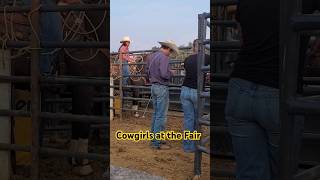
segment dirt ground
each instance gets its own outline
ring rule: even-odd
[[[121,130],[125,132],[134,132],[150,130],[151,118],[149,114],[144,118],[136,118],[130,114],[126,114],[122,120],[116,118],[110,122],[110,154],[111,165],[144,171],[150,174],[163,177],[169,180],[183,180],[192,179],[194,166],[194,153],[185,153],[182,149],[182,141],[171,141],[167,142],[173,147],[169,150],[154,150],[149,147],[149,141],[141,141],[137,142],[129,141],[116,141],[115,134],[117,130]],[[167,130],[170,130],[182,132],[183,120],[181,117],[168,117],[167,126]],[[200,179],[210,179],[210,162],[209,155],[203,153],[202,168],[202,174]]]

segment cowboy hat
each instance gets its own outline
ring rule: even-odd
[[[175,55],[178,55],[179,54],[179,50],[177,46],[174,41],[168,40],[164,41],[159,41],[158,43],[163,46],[165,46],[169,48],[173,51]]]
[[[120,42],[120,43],[127,42],[131,42],[131,40],[129,36],[124,36]]]

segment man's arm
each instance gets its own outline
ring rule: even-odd
[[[164,56],[159,57],[161,58],[160,61],[160,74],[161,78],[168,80],[169,80],[172,74],[169,64],[169,59],[168,57],[163,55]]]

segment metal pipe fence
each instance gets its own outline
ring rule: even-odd
[[[203,88],[205,83],[203,78],[207,72],[210,72],[210,66],[205,67],[205,45],[210,43],[210,39],[206,39],[207,25],[207,19],[210,18],[210,13],[204,13],[198,15],[198,32],[199,46],[197,60],[197,111],[197,118],[195,124],[195,128],[198,132],[202,132],[202,125],[210,126],[210,114],[205,116],[204,108],[205,104],[205,100],[210,98],[210,89]],[[194,159],[194,176],[201,176],[201,169],[202,153],[210,154],[210,150],[204,146],[207,144],[205,143],[209,141],[209,136],[205,141],[201,140],[202,141],[196,141],[196,147]],[[201,138],[203,139],[204,137],[202,134]]]
[[[117,55],[120,53],[118,52],[113,52],[110,54],[114,57],[109,59],[113,60],[115,62],[111,62],[111,67],[114,66],[118,66],[116,67],[120,69],[116,71],[119,72],[116,78],[114,79],[119,81],[118,85],[110,85],[110,86],[113,90],[118,89],[119,93],[119,97],[121,101],[122,102],[126,100],[127,103],[129,100],[140,101],[150,101],[150,98],[141,98],[123,97],[123,93],[130,89],[136,89],[140,90],[144,89],[145,90],[149,90],[146,92],[147,94],[151,87],[150,84],[140,85],[123,85],[122,82],[123,78],[145,78],[148,76],[144,73],[139,73],[127,75],[123,75],[122,72],[122,68],[120,68],[124,65],[120,60],[120,63],[117,59]],[[172,69],[178,70],[177,74],[173,75],[171,79],[171,83],[169,84],[170,96],[174,96],[176,94],[172,91],[180,91],[182,84],[181,86],[182,80],[186,76],[180,73],[185,69],[180,65],[183,65],[183,60],[181,59],[171,59],[169,63],[172,67]],[[140,56],[149,54],[159,50],[160,49],[152,49],[154,50],[149,50],[131,51],[127,53],[130,54]],[[144,66],[148,64],[145,62],[130,62],[132,63],[128,63],[129,67],[136,66]],[[187,50],[191,50],[191,47],[187,47],[183,48],[178,48],[182,51]],[[124,103],[120,103],[120,108],[118,109],[127,111],[128,109],[126,108],[122,108],[123,104]],[[170,104],[180,104],[180,102],[178,101],[170,101]],[[129,109],[129,111],[144,112],[146,111],[135,110]],[[111,99],[115,99],[113,95],[110,96]],[[122,114],[120,114],[120,119],[122,119]],[[178,96],[180,94],[178,93],[177,93]],[[150,96],[150,91],[149,94]],[[170,116],[172,115],[167,115]]]
[[[106,124],[108,122],[106,117],[82,115],[78,115],[67,113],[59,113],[41,112],[40,107],[40,85],[45,83],[50,84],[60,83],[63,84],[73,84],[77,85],[81,84],[101,86],[109,86],[109,79],[88,78],[70,77],[40,77],[39,62],[40,49],[43,48],[95,48],[109,48],[109,42],[77,42],[73,41],[67,42],[39,42],[37,38],[39,34],[39,20],[42,12],[54,12],[77,11],[109,11],[109,6],[105,5],[81,5],[59,6],[50,6],[40,5],[40,0],[32,0],[31,6],[21,7],[6,6],[0,8],[1,13],[28,13],[32,12],[31,19],[31,23],[33,30],[31,34],[31,41],[6,41],[0,42],[8,48],[20,48],[30,46],[31,56],[31,76],[0,76],[0,83],[30,83],[31,87],[31,112],[4,109],[0,110],[0,116],[8,116],[13,117],[18,116],[31,117],[32,121],[32,144],[29,146],[1,143],[0,148],[2,150],[31,152],[32,157],[31,168],[31,178],[34,180],[39,180],[39,164],[40,154],[51,155],[65,157],[75,157],[106,161],[109,159],[108,155],[104,155],[91,153],[77,153],[56,149],[40,147],[39,140],[39,126],[41,119],[61,120],[71,122],[81,122]]]

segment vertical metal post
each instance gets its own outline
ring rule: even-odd
[[[10,169],[11,165],[10,156],[11,151],[0,151],[0,179],[3,180],[9,180],[10,178]],[[4,116],[0,116],[0,143],[11,143],[11,124],[10,117]],[[11,83],[0,83],[0,109],[11,109]],[[0,49],[0,75],[10,76],[11,74],[11,65],[10,52],[11,51],[2,49],[1,51]]]
[[[293,162],[295,154],[294,148],[297,148],[292,137],[294,133],[294,120],[293,116],[288,114],[288,106],[287,104],[289,99],[295,97],[296,95],[298,83],[297,82],[298,76],[299,54],[299,33],[295,33],[290,25],[290,20],[292,16],[298,14],[299,6],[299,0],[282,0],[280,6],[280,60],[280,112],[281,127],[280,142],[280,180],[291,180],[293,177],[295,167],[294,166],[295,162]]]
[[[39,180],[39,140],[40,108],[40,93],[39,78],[40,74],[39,63],[40,49],[39,51],[40,46],[39,37],[39,22],[40,14],[38,9],[40,5],[40,0],[32,0],[31,11],[31,23],[33,30],[31,37],[31,45],[30,43],[31,48],[31,107],[32,129],[32,144],[31,151],[32,155],[31,176],[33,180]]]
[[[122,111],[124,102],[123,95],[123,77],[124,79],[123,74],[123,67],[122,58],[120,59],[119,57],[120,63],[120,80],[119,84],[120,100],[120,111],[119,109],[120,115],[120,119],[121,121],[123,117],[122,115],[123,109]]]
[[[222,65],[222,54],[221,52],[217,52],[216,55],[216,61],[215,66],[217,67],[215,67],[218,72],[221,72],[222,70],[221,63]],[[221,26],[216,26],[217,32],[217,36],[216,40],[218,41],[222,41],[223,39],[223,30]],[[217,19],[220,20],[224,19],[224,16],[222,14],[222,7],[220,6],[218,7],[217,8]]]
[[[205,51],[203,43],[206,38],[206,19],[204,15],[199,13],[198,18],[198,34],[199,44],[198,48],[197,65],[197,79],[198,83],[197,84],[197,99],[198,99],[197,103],[198,111],[197,115],[198,119],[196,121],[195,125],[195,129],[199,132],[201,132],[201,127],[199,123],[199,119],[202,117],[203,113],[204,104],[204,100],[201,96],[201,92],[203,91],[203,79],[204,77],[202,71],[202,67],[204,64],[204,59]],[[195,161],[193,162],[195,163],[194,167],[195,175],[200,175],[201,173],[201,164],[202,154],[201,150],[197,148],[200,145],[200,141],[196,141]]]

